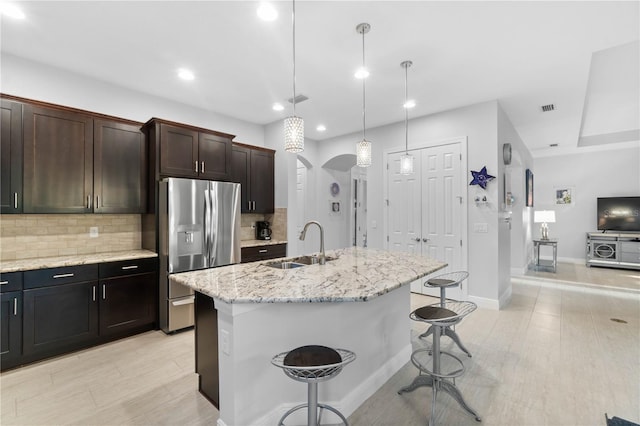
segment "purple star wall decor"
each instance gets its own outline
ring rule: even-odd
[[[479,172],[475,171],[471,171],[473,178],[469,185],[479,185],[481,188],[486,189],[487,182],[495,178],[495,176],[489,175],[487,172],[485,165]]]

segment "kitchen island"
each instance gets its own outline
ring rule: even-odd
[[[172,275],[171,280],[212,298],[217,315],[218,353],[211,356],[219,359],[219,426],[270,425],[276,424],[281,415],[290,408],[307,400],[306,386],[288,378],[269,363],[275,354],[305,345],[315,344],[352,350],[358,357],[340,375],[319,387],[319,399],[337,408],[347,417],[410,359],[411,349],[409,316],[410,310],[410,282],[446,267],[444,263],[420,256],[354,247],[328,252],[326,265],[313,264],[291,269],[277,269],[268,265],[274,261],[247,263]],[[300,419],[303,423],[305,414],[302,409]]]

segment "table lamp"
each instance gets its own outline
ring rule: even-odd
[[[555,211],[544,210],[542,211],[534,211],[534,223],[542,223],[541,228],[541,240],[549,240],[548,231],[548,227],[547,223],[555,223]]]

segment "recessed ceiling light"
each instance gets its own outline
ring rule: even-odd
[[[416,104],[415,100],[407,100],[403,105],[404,108],[409,109],[413,108],[417,105]]]
[[[17,6],[15,4],[2,2],[4,3],[0,3],[0,14],[15,19],[25,19],[25,15],[23,11]]]
[[[321,124],[316,127],[316,129],[317,131],[322,132],[326,131],[326,126]]]
[[[354,75],[357,79],[362,79],[366,78],[370,75],[369,71],[365,68],[362,67],[358,69]]]
[[[276,111],[280,111],[284,110],[284,106],[282,104],[278,103],[274,103],[272,107],[273,110]]]
[[[192,71],[189,70],[184,68],[180,68],[179,70],[178,68],[178,75],[181,79],[189,81],[194,80],[195,77]]]
[[[259,18],[264,21],[274,21],[278,16],[278,12],[271,3],[267,2],[261,2],[256,12]]]

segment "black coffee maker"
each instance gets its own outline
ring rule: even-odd
[[[272,231],[270,228],[270,223],[266,221],[257,221],[256,224],[256,239],[261,240],[269,240],[271,239]]]

